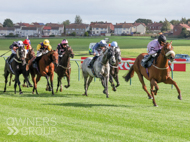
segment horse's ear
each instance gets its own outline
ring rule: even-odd
[[[172,41],[169,43],[172,44]]]

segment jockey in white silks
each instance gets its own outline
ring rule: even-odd
[[[156,39],[148,43],[147,47],[148,53],[149,56],[141,61],[145,62],[150,61],[148,60],[152,57],[156,57],[157,53],[158,50],[162,49],[162,48],[164,44],[165,42],[166,44],[166,37],[162,34],[157,38],[159,39]]]
[[[95,61],[102,53],[102,49],[104,49],[107,45],[106,41],[105,40],[101,40],[100,42],[95,44],[93,48],[94,53],[94,57],[93,58],[89,64],[88,67],[91,68],[92,68]]]

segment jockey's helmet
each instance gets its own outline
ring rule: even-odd
[[[161,45],[161,41],[162,42],[166,43],[166,38],[162,33],[160,36],[159,34],[158,41]]]
[[[43,43],[45,46],[49,46],[50,44],[49,40],[47,39],[46,38],[43,42]]]
[[[24,46],[22,41],[17,41],[18,48],[19,47],[23,47]]]
[[[112,47],[118,47],[118,43],[115,41],[114,40],[111,44]]]
[[[68,44],[68,41],[65,39],[63,39],[61,43],[64,44]]]
[[[101,40],[99,44],[100,44],[100,47],[104,47],[108,45],[107,44],[105,40]]]
[[[28,39],[25,39],[23,42],[23,44],[28,45],[30,45],[30,43]]]

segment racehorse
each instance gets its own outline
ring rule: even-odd
[[[181,94],[181,92],[176,83],[169,75],[170,73],[170,71],[168,63],[169,59],[172,63],[175,57],[175,52],[173,51],[172,42],[168,43],[166,43],[162,48],[160,52],[157,56],[157,59],[155,59],[152,65],[147,69],[141,66],[141,62],[144,56],[148,54],[147,53],[143,53],[138,56],[135,61],[133,66],[130,69],[127,75],[123,76],[126,82],[127,81],[134,75],[134,71],[136,72],[138,76],[144,90],[148,95],[149,99],[153,99],[153,102],[154,106],[157,106],[154,95],[157,95],[157,92],[159,88],[157,84],[158,83],[163,82],[166,84],[173,84],[176,88],[178,92],[178,99],[180,100],[182,99]],[[144,82],[143,76],[148,80],[150,81],[151,89],[150,88],[151,94],[151,96],[149,93]],[[155,91],[154,89],[155,86]]]
[[[7,80],[9,73],[15,75],[15,78],[14,91],[16,95],[16,88],[18,83],[19,87],[19,93],[22,94],[23,94],[22,89],[21,91],[19,76],[21,74],[23,74],[24,77],[28,84],[28,82],[29,82],[27,74],[26,67],[25,56],[26,56],[24,47],[19,47],[16,51],[16,55],[12,60],[12,61],[9,66],[8,59],[6,61],[4,71],[5,83],[4,92],[6,92],[6,87],[8,80]]]
[[[33,95],[35,90],[36,90],[36,94],[38,94],[37,88],[37,84],[39,80],[40,81],[41,76],[45,76],[46,80],[47,78],[47,83],[49,87],[49,91],[53,90],[52,91],[52,95],[54,95],[53,86],[54,69],[54,63],[55,63],[57,67],[58,63],[58,52],[54,50],[53,50],[43,55],[42,56],[38,63],[38,67],[37,69],[33,67],[33,63],[31,63],[30,67],[29,65],[29,70],[31,74],[34,85],[33,88],[33,93],[32,91]],[[48,79],[48,76],[50,76],[51,87],[50,87]],[[37,74],[37,76],[35,79],[35,75]]]
[[[114,47],[115,52],[116,63],[113,67],[110,63],[110,71],[109,80],[111,84],[113,92],[114,91],[116,91],[116,87],[117,87],[120,85],[118,76],[119,70],[119,62],[121,62],[121,52],[119,47]],[[116,82],[118,84],[115,86],[114,82],[113,81],[113,77]],[[112,48],[113,48],[113,47],[109,47]]]
[[[73,49],[71,47],[67,47],[67,48],[63,56],[59,62],[59,65],[55,67],[55,72],[56,72],[58,76],[57,80],[58,84],[57,82],[57,88],[56,92],[58,92],[59,85],[60,87],[60,92],[62,92],[62,77],[66,76],[67,77],[67,81],[68,85],[65,85],[65,88],[68,88],[70,85],[70,75],[71,71],[70,62],[70,57],[73,58],[74,56]]]
[[[26,62],[26,67],[27,75],[29,78],[29,65],[28,65],[30,61],[34,59],[35,58],[35,54],[33,49],[29,49],[28,54],[27,52],[25,60]],[[28,85],[31,87],[33,87],[31,83],[30,84],[30,80],[26,86],[25,83],[27,83],[25,79],[24,80],[24,84],[21,86],[26,87],[28,87]],[[10,86],[11,86],[12,73],[10,73],[9,87]],[[16,79],[12,80],[15,81],[15,80]]]
[[[101,79],[102,86],[103,84],[104,89],[103,93],[106,94],[107,99],[109,97],[108,90],[108,84],[110,68],[109,63],[109,59],[110,61],[110,62],[113,66],[116,63],[115,58],[115,53],[113,49],[111,48],[106,48],[103,53],[99,56],[95,62],[94,61],[93,69],[88,68],[89,62],[93,59],[91,58],[90,57],[85,59],[82,65],[82,71],[84,79],[84,86],[85,92],[86,93],[82,94],[87,96],[87,91],[90,84],[94,76]]]

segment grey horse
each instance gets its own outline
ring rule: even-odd
[[[118,74],[119,72],[119,61],[120,63],[122,59],[121,58],[121,51],[119,47],[111,47],[109,48],[114,48],[115,49],[115,53],[116,63],[114,66],[110,64],[110,71],[109,80],[111,84],[113,92],[114,91],[116,91],[116,87],[118,87],[120,85],[119,80]],[[115,86],[113,79],[113,77],[116,82],[118,84]]]
[[[103,93],[106,94],[107,99],[109,97],[108,90],[108,83],[110,70],[110,66],[109,63],[112,63],[110,64],[115,65],[116,62],[115,57],[115,50],[112,48],[106,48],[104,52],[100,55],[94,63],[93,68],[93,69],[88,68],[88,65],[92,59],[92,57],[86,58],[83,63],[82,66],[82,71],[84,78],[84,86],[85,92],[86,93],[82,94],[87,96],[87,91],[90,84],[94,76],[101,79],[102,86],[103,84],[104,89]]]

